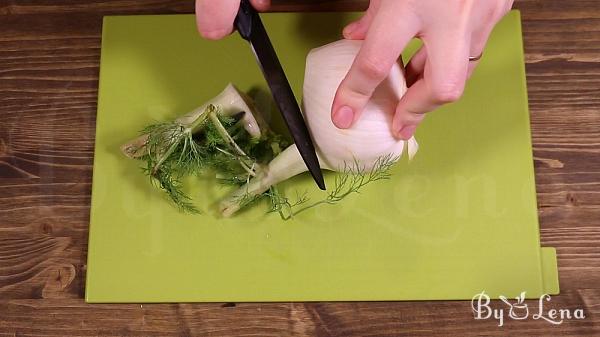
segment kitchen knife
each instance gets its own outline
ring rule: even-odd
[[[276,103],[292,136],[300,154],[313,178],[320,189],[325,190],[325,184],[313,143],[299,106],[295,98],[292,90],[274,49],[258,13],[252,6],[249,0],[242,0],[235,21],[235,27],[243,39],[249,41]]]

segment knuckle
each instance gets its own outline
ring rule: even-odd
[[[375,80],[383,80],[388,76],[391,65],[387,62],[371,55],[366,57],[362,58],[358,64],[358,70],[370,79]]]
[[[339,88],[336,96],[342,97],[345,100],[355,102],[360,102],[368,100],[373,93],[367,88],[363,86],[352,83],[348,83],[347,81],[343,81]]]
[[[438,104],[442,104],[454,102],[459,100],[462,95],[464,91],[464,84],[457,81],[453,81],[449,82],[445,82],[432,86],[431,91],[431,95],[434,102]]]

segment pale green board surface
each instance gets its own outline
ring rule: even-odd
[[[416,134],[421,147],[414,161],[398,163],[392,180],[367,187],[363,194],[353,196],[338,206],[323,206],[284,223],[275,215],[265,215],[266,204],[227,220],[218,219],[209,207],[224,190],[206,182],[198,182],[191,192],[208,214],[195,216],[178,213],[140,172],[139,163],[125,159],[119,152],[119,145],[137,134],[142,127],[153,120],[163,120],[191,110],[219,92],[230,80],[244,90],[266,86],[249,47],[236,36],[217,42],[202,41],[196,34],[193,15],[106,17],[104,22],[87,275],[86,299],[90,302],[257,301],[470,299],[484,289],[489,295],[515,296],[525,290],[529,298],[558,291],[554,250],[540,250],[533,167],[519,15],[514,11],[496,27],[484,57],[460,101],[430,115]],[[338,38],[341,27],[351,19],[352,14],[311,14],[268,14],[263,17],[296,94],[300,93],[307,50]],[[288,191],[314,189],[309,177],[303,176],[288,184]],[[264,93],[255,95],[263,107],[269,98]]]

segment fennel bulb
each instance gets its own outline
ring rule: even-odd
[[[401,157],[406,144],[411,159],[419,148],[414,137],[407,141],[399,140],[394,137],[391,129],[393,115],[398,102],[407,89],[402,66],[398,64],[394,65],[389,75],[375,91],[360,118],[350,129],[339,129],[332,123],[330,113],[336,90],[350,68],[361,46],[362,41],[340,40],[311,51],[307,57],[303,93],[303,109],[306,122],[313,138],[322,169],[342,172],[353,166],[353,173],[368,173],[376,169],[389,168],[389,164]],[[268,166],[220,203],[220,210],[224,216],[230,216],[244,205],[240,200],[245,200],[249,197],[260,195],[275,185],[307,170],[295,145],[291,145],[271,161]]]

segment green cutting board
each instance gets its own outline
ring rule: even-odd
[[[421,148],[412,163],[405,159],[395,167],[392,180],[367,185],[363,192],[335,205],[315,208],[284,222],[276,214],[266,214],[266,202],[226,220],[215,215],[214,204],[227,191],[206,179],[191,180],[189,192],[206,213],[199,215],[180,214],[141,172],[140,163],[121,156],[119,146],[152,121],[167,120],[189,111],[220,92],[229,81],[251,94],[277,125],[277,118],[263,78],[248,45],[235,35],[218,42],[199,39],[192,15],[105,17],[103,30],[86,290],[87,302],[272,301],[469,299],[484,290],[491,296],[515,296],[526,290],[528,298],[558,291],[555,249],[540,247],[530,129],[519,13],[513,11],[496,27],[483,58],[462,99],[429,115],[416,134]],[[345,13],[263,14],[264,21],[298,98],[301,94],[305,57],[310,49],[338,39],[342,27],[358,14]],[[324,197],[306,174],[289,181],[284,188],[287,194],[307,190],[312,198]],[[408,58],[418,45],[413,41],[404,56]],[[331,187],[333,175],[326,176]]]

